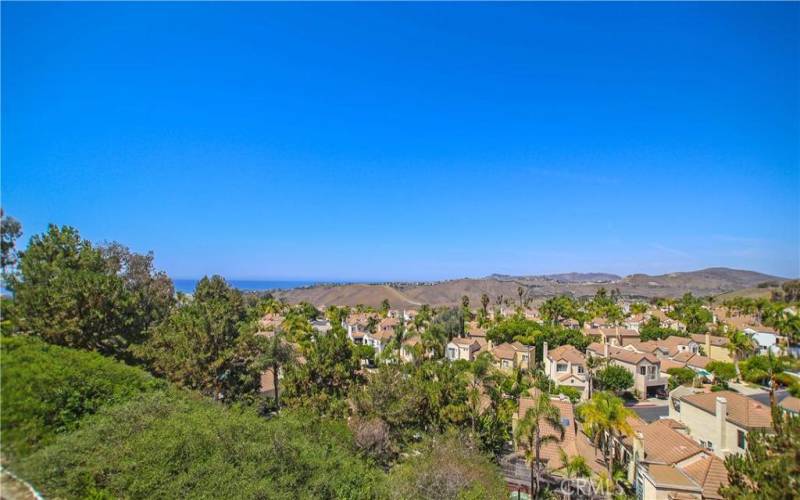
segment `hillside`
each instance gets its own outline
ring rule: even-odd
[[[377,306],[386,298],[395,307],[409,307],[421,304],[442,305],[459,304],[463,296],[467,296],[472,304],[479,304],[481,295],[487,293],[494,304],[500,297],[516,301],[519,287],[524,288],[526,296],[538,301],[560,294],[569,294],[577,297],[593,295],[599,288],[618,289],[623,296],[633,298],[676,297],[688,292],[701,296],[716,295],[753,287],[767,281],[781,282],[786,279],[751,271],[722,268],[710,268],[696,271],[671,273],[662,275],[635,274],[623,277],[605,273],[568,273],[555,275],[518,277],[503,275],[494,275],[484,278],[448,280],[429,284],[415,284],[369,285],[365,284],[329,285],[275,292],[277,296],[292,303],[307,301],[317,305],[351,305],[361,304]]]

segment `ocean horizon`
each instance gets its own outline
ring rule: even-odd
[[[226,279],[227,283],[232,287],[241,291],[254,292],[297,288],[322,283],[331,283],[331,280],[258,280],[236,279]],[[174,286],[176,291],[184,293],[193,293],[200,279],[173,279]]]

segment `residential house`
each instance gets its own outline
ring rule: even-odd
[[[563,345],[549,351],[548,342],[543,342],[543,361],[544,371],[547,377],[558,385],[563,385],[572,387],[582,392],[582,399],[586,397],[588,390],[586,367],[586,359],[584,354],[572,345]]]
[[[641,398],[651,397],[660,389],[666,390],[667,379],[661,375],[660,359],[653,354],[632,351],[608,344],[592,343],[587,349],[587,354],[610,359],[609,363],[625,368],[633,375],[634,383],[633,390]]]
[[[475,338],[465,338],[455,337],[447,344],[445,352],[446,358],[451,361],[460,360],[473,361],[480,351],[482,346],[486,345],[485,341],[482,342]]]
[[[326,333],[332,329],[331,323],[326,319],[313,319],[310,323],[314,330],[320,333]]]
[[[622,325],[627,329],[632,330],[638,332],[641,325],[645,323],[647,319],[644,314],[634,314],[623,320]]]
[[[496,365],[502,370],[509,371],[516,366],[522,369],[529,369],[534,366],[535,348],[532,346],[528,346],[516,341],[512,343],[503,343],[492,348],[490,352],[492,353],[496,361]]]
[[[714,336],[707,333],[705,334],[695,334],[691,335],[692,340],[703,346],[703,350],[706,356],[716,361],[731,362],[733,361],[728,350],[728,338],[721,336]]]
[[[600,343],[608,343],[617,346],[623,346],[639,340],[640,336],[639,332],[631,329],[616,327],[601,327],[593,328],[584,328],[584,334],[589,336],[598,337]]]
[[[384,351],[394,337],[394,330],[388,330],[384,329],[374,332],[376,333],[364,332],[363,337],[363,344],[373,347],[377,356]]]
[[[746,449],[746,437],[749,432],[756,429],[770,429],[772,425],[771,411],[769,406],[750,398],[731,391],[705,392],[687,395],[685,390],[676,393],[677,389],[670,394],[669,417],[685,425],[689,434],[706,448],[723,458],[730,453],[743,453]]]
[[[778,403],[778,406],[783,410],[791,415],[796,416],[800,416],[800,399],[792,396],[787,396]]]

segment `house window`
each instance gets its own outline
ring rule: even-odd
[[[582,365],[578,365],[577,368],[577,373],[579,374],[583,374],[584,372],[585,371],[583,366]]]
[[[647,368],[648,374],[648,378],[651,380],[655,380],[656,378],[656,367],[654,366],[648,366]]]
[[[450,359],[452,360],[456,358],[456,350],[453,348],[448,348],[448,359]]]
[[[556,368],[557,372],[566,372],[567,370],[567,364],[563,363],[558,363]]]
[[[503,360],[502,361],[501,366],[504,368],[510,368],[512,365],[510,361],[505,359]]]
[[[739,448],[744,450],[745,448],[746,450],[746,434],[743,430],[738,430],[737,433],[737,443]]]
[[[639,374],[642,375],[646,375],[647,371],[647,367],[645,366],[640,366],[639,369]]]

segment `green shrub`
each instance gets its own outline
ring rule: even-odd
[[[166,385],[144,371],[94,353],[69,349],[48,344],[32,337],[3,337],[0,341],[0,367],[3,401],[2,424],[3,452],[12,457],[25,455],[46,444],[56,435],[76,429],[84,416],[95,413],[103,406],[125,401],[139,393],[152,390]]]
[[[104,409],[89,419],[76,431],[64,436],[22,461],[16,471],[37,486],[47,497],[82,498],[90,495],[119,498],[371,498],[384,496],[384,475],[380,470],[358,457],[349,431],[344,423],[317,419],[298,414],[286,414],[267,420],[246,409],[230,408],[174,390],[146,394],[126,403]]]
[[[667,374],[670,375],[669,382],[669,389],[671,390],[681,385],[686,385],[691,383],[697,375],[691,368],[681,367],[671,368],[667,370]]]

